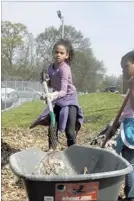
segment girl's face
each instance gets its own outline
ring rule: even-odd
[[[124,63],[122,69],[123,67],[123,73],[126,79],[128,79],[132,77],[133,75],[134,77],[134,63],[133,63],[129,61],[125,62]]]
[[[66,49],[63,45],[57,45],[55,49],[54,56],[54,60],[55,58],[56,63],[60,63],[66,60],[67,58],[68,60],[69,55]]]

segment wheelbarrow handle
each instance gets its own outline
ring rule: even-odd
[[[104,148],[107,142],[112,136],[111,134],[115,129],[119,121],[119,119],[126,105],[126,103],[127,103],[130,96],[130,90],[129,90],[127,95],[124,100],[122,105],[114,121],[112,126],[106,131],[106,137],[101,147],[102,148]]]

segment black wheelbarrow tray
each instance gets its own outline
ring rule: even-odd
[[[92,200],[111,201],[117,201],[121,186],[123,183],[125,175],[132,171],[132,167],[127,161],[117,154],[105,149],[89,147],[77,145],[74,145],[62,151],[56,152],[54,157],[58,159],[63,161],[66,167],[71,167],[74,171],[74,173],[69,175],[64,176],[58,175],[45,175],[37,173],[35,170],[38,165],[48,154],[47,152],[43,152],[38,149],[33,147],[20,152],[14,154],[10,156],[10,164],[11,168],[15,175],[22,179],[24,183],[29,201],[86,201]],[[86,168],[87,172],[84,175],[84,170]]]

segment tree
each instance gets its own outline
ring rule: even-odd
[[[101,90],[103,90],[108,87],[112,86],[116,86],[121,94],[123,91],[123,79],[122,75],[121,75],[117,77],[113,75],[111,76],[105,76],[101,82],[100,87]]]
[[[23,38],[26,33],[27,33],[27,29],[26,26],[20,23],[12,23],[8,21],[3,21],[1,27],[1,46],[2,44],[1,51],[3,61],[2,64],[2,70],[5,64],[7,69],[7,64],[10,69],[11,69],[15,63],[16,62],[15,58],[16,54],[15,54],[17,50],[23,43]],[[3,62],[5,61],[6,63]]]
[[[8,21],[4,21],[3,23],[2,21],[2,78],[6,77],[6,78],[10,76],[13,80],[17,76],[18,79],[28,79],[32,77],[36,78],[34,74],[38,73],[36,69],[35,71],[36,63],[36,53],[35,40],[32,34],[27,32],[27,27],[24,25],[20,23],[12,23]],[[26,69],[30,68],[30,70]]]
[[[16,63],[19,67],[24,68],[35,67],[36,63],[36,47],[35,40],[32,34],[33,33],[27,33],[25,36],[23,44],[19,47],[16,53],[16,61],[17,61]]]
[[[104,74],[105,69],[104,71],[103,63],[99,61],[94,57],[93,52],[90,46],[90,41],[88,38],[84,38],[83,34],[79,31],[77,31],[74,27],[70,26],[65,26],[64,31],[65,29],[64,37],[65,39],[69,39],[72,43],[72,44],[75,49],[75,57],[74,61],[72,65],[73,79],[76,86],[79,90],[84,91],[86,90],[91,91],[95,91],[96,87],[98,84],[98,76],[102,77]],[[49,27],[42,33],[38,35],[36,39],[37,47],[37,56],[39,60],[43,63],[48,64],[52,61],[52,50],[55,43],[60,37],[61,33],[61,26],[58,30],[54,27]]]
[[[105,69],[103,63],[104,62],[99,61],[95,58],[93,54],[92,49],[87,49],[89,50],[81,51],[77,51],[76,50],[75,59],[72,65],[73,79],[76,86],[79,90],[80,91],[82,91],[87,92],[85,91],[91,92],[95,92],[103,77],[105,73]]]
[[[4,21],[6,22],[2,22],[2,78],[4,79],[8,75],[9,79],[14,79],[17,75],[17,79],[30,80],[39,80],[39,76],[41,69],[44,65],[47,70],[49,63],[52,62],[52,53],[53,47],[56,42],[61,36],[61,27],[58,29],[54,27],[49,27],[45,29],[43,33],[40,33],[35,39],[32,34],[33,33],[29,33],[26,26],[20,23],[12,23],[8,21]],[[75,57],[73,62],[71,65],[73,75],[73,79],[76,86],[79,91],[83,91],[94,92],[100,83],[105,73],[105,69],[102,61],[98,61],[93,53],[90,42],[90,38],[85,38],[81,32],[82,31],[77,31],[74,27],[65,25],[65,32],[64,37],[70,40],[75,50]]]
[[[50,63],[52,60],[52,50],[55,43],[60,37],[60,33],[59,30],[58,30],[54,27],[50,27],[45,29],[44,33],[40,33],[37,37],[36,39],[37,49],[36,47],[37,59],[39,60],[43,63]]]
[[[66,24],[64,31],[65,32],[64,35],[65,38],[70,39],[70,40],[73,45],[76,51],[77,50],[85,50],[89,49],[91,44],[90,45],[90,41],[89,38],[85,38],[81,31],[77,31],[74,27],[68,25],[68,27]],[[60,34],[61,32],[62,27],[60,25],[59,32]]]
[[[46,28],[44,32],[39,34],[36,39],[37,47],[37,54],[38,58],[42,60],[44,62],[48,62],[49,64],[52,60],[52,50],[54,45],[59,38],[60,40],[61,27],[58,29],[57,29],[54,27],[48,27],[50,28]],[[89,39],[85,38],[84,38],[83,34],[79,31],[77,31],[74,27],[65,25],[67,26],[64,27],[64,36],[65,38],[70,40],[72,43],[75,49],[82,50],[83,50],[90,47]]]

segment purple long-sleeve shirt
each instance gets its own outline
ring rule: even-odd
[[[58,105],[61,107],[59,118],[59,125],[58,129],[62,132],[64,132],[66,127],[68,117],[69,107],[71,105],[75,106],[77,109],[77,110],[76,129],[75,127],[76,131],[79,131],[80,128],[83,123],[84,119],[83,113],[82,110],[79,105],[78,102],[77,94],[75,92],[74,94],[66,96],[58,100],[53,101],[53,106]],[[31,128],[33,128],[37,126],[38,125],[48,126],[50,123],[49,114],[49,110],[47,107],[43,112],[33,123],[30,127]]]
[[[59,92],[59,95],[57,99],[52,102],[53,104],[53,106],[58,105],[61,107],[59,118],[59,127],[58,129],[63,132],[64,131],[65,131],[66,126],[68,117],[69,107],[71,105],[75,106],[77,109],[77,113],[76,128],[77,132],[80,128],[82,124],[84,119],[82,110],[81,109],[79,106],[78,101],[77,92],[76,94],[76,89],[72,82],[72,76],[70,68],[66,63],[62,63],[57,69],[56,67],[55,69],[54,64],[51,64],[48,70],[49,78],[50,76],[50,85],[54,90]],[[50,123],[49,114],[49,110],[47,107],[43,112],[37,119],[30,127],[31,128],[33,128],[37,126],[37,125],[41,125],[48,126]]]
[[[76,89],[74,85],[73,84],[72,79],[72,75],[70,67],[64,62],[63,63],[62,62],[58,68],[56,68],[55,69],[54,64],[51,64],[48,70],[48,74],[50,78],[50,81],[51,89],[52,87],[54,91],[58,91],[59,93],[58,98],[64,97],[64,96],[72,94],[77,91],[76,90]]]

